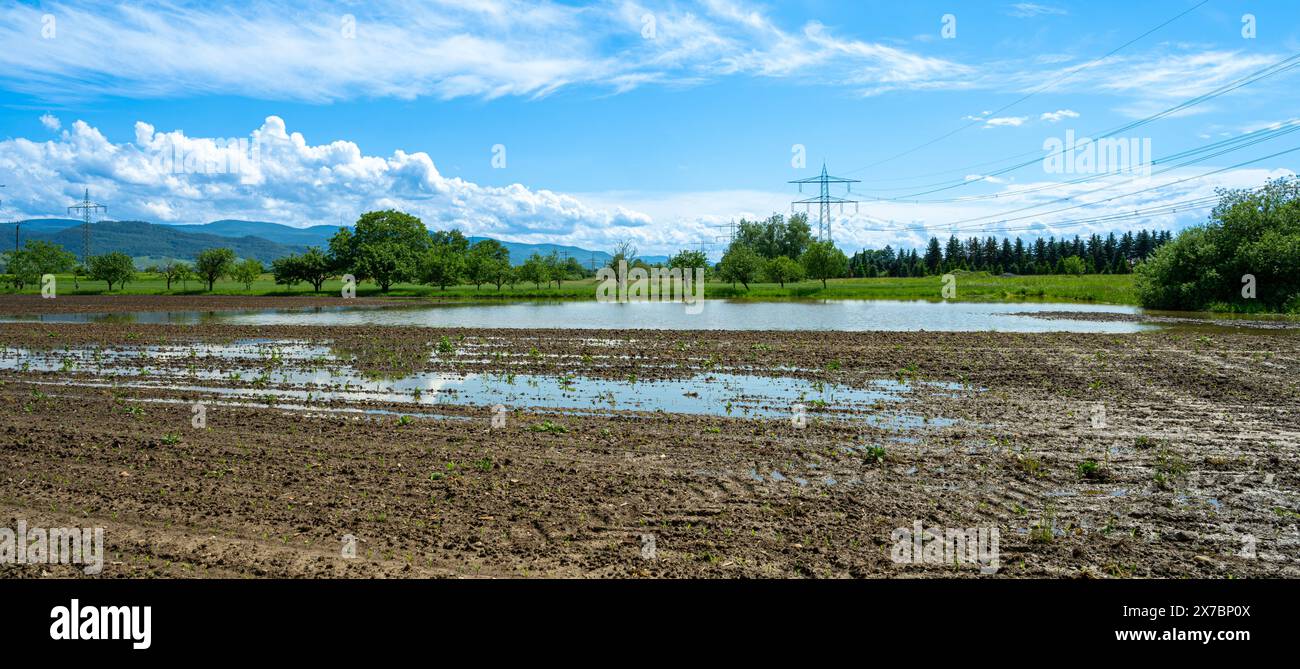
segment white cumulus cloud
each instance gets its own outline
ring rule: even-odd
[[[1040,115],[1040,120],[1055,123],[1067,118],[1077,118],[1081,115],[1079,113],[1069,109],[1064,109],[1051,112],[1045,112]]]
[[[397,208],[420,216],[430,228],[458,228],[469,234],[497,236],[518,241],[569,241],[607,247],[615,240],[647,236],[643,229],[654,223],[648,215],[621,206],[593,207],[574,196],[517,184],[494,188],[441,174],[428,153],[397,150],[388,156],[366,155],[350,140],[311,145],[301,133],[289,131],[281,117],[271,116],[247,137],[230,139],[191,137],[180,131],[160,131],[146,122],[136,122],[132,142],[113,143],[99,130],[78,119],[56,140],[37,142],[22,138],[0,141],[0,171],[13,175],[6,203],[19,217],[62,216],[67,205],[89,187],[94,200],[109,204],[111,218],[196,223],[225,218],[263,220],[293,225],[349,223],[366,210]]]

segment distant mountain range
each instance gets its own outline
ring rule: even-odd
[[[137,259],[138,264],[169,258],[191,260],[203,249],[219,246],[231,247],[240,258],[255,258],[265,263],[291,253],[301,253],[311,246],[327,247],[329,238],[337,232],[339,226],[323,225],[300,228],[262,221],[220,220],[204,224],[157,224],[140,221],[104,221],[92,224],[91,252],[122,251]],[[21,240],[40,239],[57,243],[80,256],[82,244],[81,220],[61,218],[26,219],[19,223]],[[573,257],[584,267],[601,266],[611,258],[610,253],[573,246],[550,244],[531,244],[498,240],[510,251],[512,264],[519,265],[534,253],[546,255],[554,251],[562,256]],[[14,224],[0,224],[0,251],[13,249]],[[647,263],[666,262],[666,256],[641,256]],[[488,238],[469,237],[471,244]]]
[[[307,248],[307,244],[282,244],[260,237],[249,235],[235,236],[188,231],[174,226],[160,225],[139,221],[103,221],[92,224],[91,254],[121,250],[136,259],[138,264],[169,258],[191,260],[203,249],[222,246],[231,248],[239,258],[252,258],[268,263],[278,257],[303,251]],[[53,242],[80,256],[83,243],[80,222],[73,219],[40,219],[19,223],[22,242],[37,239]],[[0,225],[0,249],[11,250],[14,237],[13,224]]]

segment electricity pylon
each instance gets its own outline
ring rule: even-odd
[[[860,180],[837,177],[828,175],[824,162],[819,176],[788,182],[798,184],[801,194],[803,184],[820,184],[820,191],[819,196],[791,202],[793,211],[795,205],[804,204],[810,209],[812,204],[819,204],[818,239],[822,241],[832,241],[830,206],[835,203],[839,205],[842,214],[844,204],[854,204],[856,214],[858,201],[841,198],[830,195],[830,183],[841,183],[848,184],[846,192],[851,192],[851,183],[858,183]]]
[[[82,232],[83,249],[82,260],[83,265],[87,264],[90,253],[91,241],[91,231],[90,227],[92,215],[100,211],[107,213],[107,206],[91,202],[88,195],[88,189],[87,187],[83,201],[67,208],[70,214],[77,210],[81,213],[83,221]]]

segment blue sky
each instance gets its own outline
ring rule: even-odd
[[[85,186],[119,218],[198,223],[225,217],[267,220],[294,225],[346,222],[365,210],[393,206],[418,213],[430,225],[523,241],[553,241],[605,248],[624,238],[655,254],[714,240],[729,219],[788,211],[799,194],[787,181],[814,175],[824,159],[831,173],[856,178],[861,196],[892,197],[917,193],[928,183],[971,182],[918,200],[1001,194],[996,198],[943,202],[866,201],[836,221],[836,241],[849,252],[864,245],[915,245],[931,234],[1072,234],[1146,227],[1177,228],[1204,219],[1205,210],[1163,211],[1156,208],[1294,173],[1300,151],[1198,178],[1202,174],[1300,146],[1300,131],[1212,157],[1138,181],[1132,173],[1054,174],[1038,163],[991,179],[986,173],[1017,155],[1042,156],[1051,138],[1091,136],[1179,104],[1300,52],[1300,6],[1288,1],[1172,0],[1149,2],[698,2],[524,3],[490,1],[417,2],[176,4],[12,3],[0,13],[0,157],[1,219],[59,214]],[[1154,159],[1271,127],[1283,131],[1299,116],[1296,72],[1289,70],[1121,135],[1149,144]],[[222,144],[241,138],[262,148],[233,167]],[[1156,212],[1119,221],[1080,223],[1078,219],[1138,209]],[[791,165],[796,144],[806,152],[806,168]],[[942,141],[884,161],[959,128]],[[1175,20],[1102,59],[1105,55],[1171,19]]]

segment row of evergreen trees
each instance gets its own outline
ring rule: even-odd
[[[1021,274],[1053,274],[1078,273],[1070,269],[1081,267],[1084,273],[1130,273],[1134,264],[1149,257],[1158,248],[1172,239],[1171,232],[1139,230],[1136,234],[1129,231],[1118,237],[1112,232],[1106,238],[1094,233],[1086,239],[1076,236],[1072,239],[1039,238],[1027,245],[1019,236],[1014,239],[989,237],[982,239],[973,236],[963,242],[954,235],[943,246],[936,236],[931,238],[923,254],[917,250],[868,249],[856,253],[849,259],[849,274],[854,277],[907,277],[933,275],[958,270]],[[1079,260],[1067,262],[1072,257]]]

